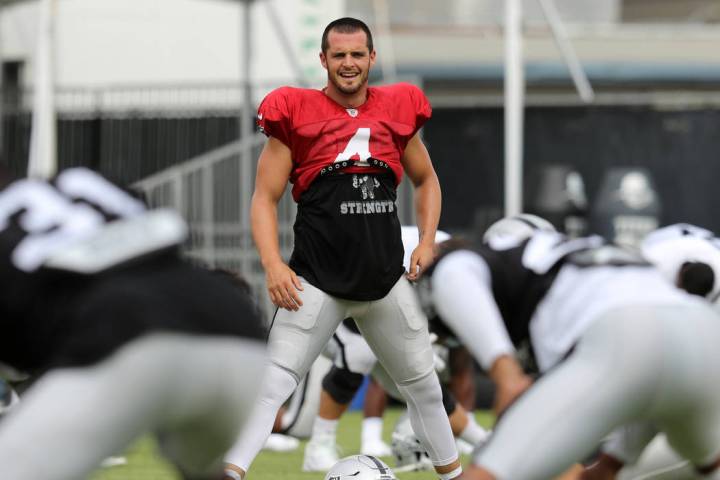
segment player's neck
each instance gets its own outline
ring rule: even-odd
[[[367,84],[361,88],[355,93],[351,94],[347,94],[340,91],[331,83],[323,89],[325,94],[334,101],[345,108],[356,108],[362,105],[367,101],[368,95],[368,89]]]

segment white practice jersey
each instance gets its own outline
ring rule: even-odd
[[[437,312],[472,352],[484,368],[489,368],[499,355],[513,353],[513,347],[530,339],[538,367],[544,372],[562,360],[595,318],[615,308],[636,305],[671,305],[697,301],[667,283],[657,271],[639,257],[613,246],[605,245],[599,236],[569,240],[560,234],[552,232],[538,232],[527,241],[518,244],[508,239],[480,246],[473,250],[459,250],[442,257],[430,272],[430,298]]]
[[[642,254],[659,269],[669,282],[675,286],[680,268],[685,262],[699,262],[704,263],[711,267],[716,279],[720,279],[720,240],[710,231],[693,225],[680,223],[661,228],[652,232],[646,236],[641,245]],[[717,297],[720,292],[720,281],[716,281],[708,298],[713,299]]]

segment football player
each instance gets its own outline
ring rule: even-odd
[[[142,433],[156,433],[160,448],[188,479],[219,479],[222,474],[224,453],[232,444],[255,398],[253,385],[259,383],[265,361],[264,331],[251,299],[225,278],[180,260],[177,247],[185,239],[186,225],[176,213],[165,210],[147,211],[143,203],[88,169],[72,169],[61,172],[51,183],[36,179],[19,179],[0,191],[0,298],[0,363],[38,376],[21,401],[0,423],[0,470],[4,479],[73,480],[86,477],[105,457],[122,450]]]
[[[720,379],[720,320],[706,302],[674,288],[641,257],[605,244],[598,236],[568,240],[558,233],[538,230],[527,217],[503,219],[488,230],[484,245],[448,249],[426,273],[424,296],[428,305],[433,307],[487,370],[497,386],[495,409],[502,415],[490,440],[475,456],[463,478],[475,480],[500,479],[549,479],[586,455],[614,428],[638,420],[653,422],[676,449],[708,478],[720,478],[717,468],[720,455],[720,391],[715,387]],[[514,345],[530,340],[537,365],[544,374],[534,386],[516,361]]]
[[[657,267],[670,282],[689,293],[703,297],[714,303],[720,290],[717,280],[720,270],[720,242],[710,230],[688,224],[673,224],[649,233],[641,244],[642,254]],[[586,469],[582,478],[601,480],[644,478],[670,478],[677,480],[701,478],[688,462],[673,451],[664,435],[656,435],[659,431],[654,425],[640,422],[617,430],[603,443],[602,453],[595,462]]]
[[[441,388],[433,367],[433,354],[427,324],[408,280],[414,280],[432,261],[441,204],[440,186],[428,153],[417,132],[431,115],[430,105],[422,91],[408,83],[369,87],[367,78],[376,56],[369,27],[357,19],[343,18],[329,23],[322,36],[320,60],[328,75],[327,86],[321,90],[283,87],[268,94],[259,107],[258,124],[269,137],[259,159],[251,212],[253,234],[265,272],[270,300],[279,307],[269,334],[270,365],[261,389],[258,407],[228,459],[228,477],[242,478],[271,430],[278,409],[296,387],[344,318],[353,317],[366,340],[407,400],[414,429],[443,479],[456,478],[461,472],[455,443],[442,403]],[[395,192],[405,172],[413,183],[419,235],[418,247],[412,252],[407,279],[402,264],[403,252]],[[278,244],[277,205],[289,181],[293,184],[292,195],[298,204],[293,253],[288,265],[282,260]]]
[[[324,353],[331,356],[335,364],[323,379],[318,413],[313,426],[312,435],[305,449],[303,471],[326,471],[339,460],[336,442],[336,430],[339,419],[345,411],[367,375],[373,374],[366,401],[362,431],[361,452],[366,455],[387,456],[392,454],[390,447],[381,439],[385,391],[391,392],[392,396],[402,401],[402,397],[382,367],[377,367],[377,359],[357,328],[352,318],[347,318],[339,325]],[[483,442],[488,434],[461,405],[457,404],[452,393],[443,385],[443,401],[454,435],[475,446]],[[410,264],[410,254],[418,244],[418,227],[402,226],[402,236],[405,253],[403,264],[408,269]],[[439,230],[436,234],[436,241],[446,241],[451,236]]]

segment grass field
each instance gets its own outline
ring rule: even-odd
[[[179,476],[175,473],[174,469],[158,456],[154,444],[150,438],[145,438],[135,444],[125,452],[128,461],[127,465],[103,469],[92,476],[92,480],[179,480]],[[296,452],[288,453],[262,452],[255,461],[247,478],[251,480],[322,480],[325,474],[301,472],[304,442]],[[338,441],[343,450],[343,455],[359,454],[360,440],[360,433],[362,417],[360,412],[350,412],[342,418],[338,430]],[[389,442],[391,432],[396,420],[403,411],[398,409],[391,409],[386,412],[383,432],[385,439]],[[414,472],[397,475],[400,480],[436,480],[436,476],[429,472]],[[477,416],[479,423],[487,427],[491,424],[492,418],[488,413],[479,412]],[[393,464],[392,458],[383,458],[392,468]]]

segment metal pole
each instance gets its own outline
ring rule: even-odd
[[[252,43],[251,17],[253,0],[243,0],[243,6],[241,18],[242,52],[242,67],[241,78],[243,82],[243,104],[240,111],[240,138],[241,142],[240,173],[240,207],[241,239],[240,243],[242,252],[241,267],[244,274],[251,274],[250,260],[246,253],[252,249],[250,218],[250,205],[253,187],[252,156],[253,151],[250,139],[253,133],[253,122],[254,118],[251,81]]]
[[[284,53],[296,75],[298,84],[302,87],[306,87],[310,85],[296,54],[295,55],[296,50],[291,43],[279,17],[272,1],[266,0],[264,4],[268,13],[268,16],[273,26],[277,37],[281,42]]]
[[[56,4],[56,0],[42,0],[40,7],[40,24],[38,34],[38,45],[35,60],[36,70],[30,149],[30,155],[28,165],[28,175],[44,178],[50,178],[57,170],[54,93],[54,39]]]
[[[394,83],[397,79],[397,72],[391,31],[390,26],[390,20],[387,0],[374,0],[373,3],[378,37],[381,41],[382,52],[380,56],[380,62],[382,70],[382,75],[384,83]]]
[[[504,139],[505,153],[505,215],[514,215],[522,212],[523,200],[522,190],[523,182],[523,143],[524,101],[525,83],[522,46],[522,9],[521,0],[506,0],[505,19],[505,65],[504,88],[505,135]]]
[[[553,34],[556,43],[561,53],[570,72],[573,81],[580,97],[585,103],[591,103],[594,99],[594,92],[570,41],[561,19],[559,13],[553,0],[538,0]]]

